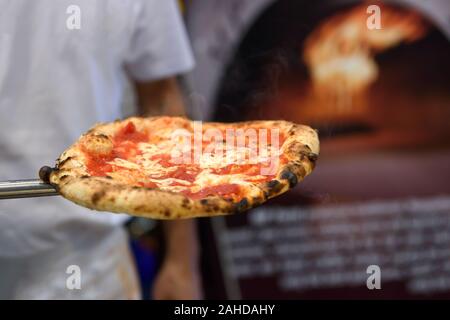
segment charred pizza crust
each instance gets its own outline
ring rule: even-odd
[[[193,124],[190,120],[183,118],[160,117],[142,118],[134,117],[124,120],[106,124],[98,124],[82,135],[78,141],[61,154],[56,163],[56,167],[46,176],[49,182],[54,185],[62,196],[80,205],[92,209],[120,213],[127,213],[132,215],[157,219],[176,219],[223,215],[241,212],[261,204],[267,200],[285,192],[292,188],[306,176],[312,172],[319,153],[319,140],[316,132],[308,126],[300,125],[284,121],[253,121],[227,124],[223,123],[203,123],[203,126],[222,128],[247,128],[251,127],[266,128],[278,128],[286,137],[281,149],[288,162],[278,167],[276,173],[275,178],[268,182],[256,183],[251,187],[245,190],[245,197],[238,202],[218,196],[211,196],[198,200],[192,199],[180,193],[151,188],[133,186],[122,183],[110,177],[98,177],[90,176],[87,171],[85,154],[82,150],[82,146],[89,151],[101,154],[109,152],[112,147],[111,137],[122,127],[125,122],[132,121],[137,128],[149,128],[153,131],[158,130],[161,135],[168,134],[175,128],[189,128]],[[172,126],[168,128],[163,125],[169,118]]]

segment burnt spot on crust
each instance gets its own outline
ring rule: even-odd
[[[276,180],[272,180],[268,182],[267,182],[265,190],[265,194],[266,193],[268,197],[272,195],[277,194],[283,189],[283,185],[280,181]]]
[[[268,182],[267,181],[267,186],[269,189],[273,189],[280,185],[280,182],[277,180],[272,180]]]
[[[50,176],[53,171],[55,171],[55,169],[48,166],[43,166],[39,171],[39,175],[40,179],[46,183],[49,183],[50,181]]]
[[[66,180],[69,176],[70,175],[64,175],[60,177],[60,181]]]
[[[317,161],[318,157],[318,155],[312,152],[311,152],[307,154],[308,159],[312,162],[313,162],[313,163]]]
[[[86,175],[84,175],[79,178],[84,179],[90,178],[90,176]]]
[[[301,151],[300,152],[300,158],[302,159],[305,157],[310,161],[314,163],[315,162],[316,162],[318,158],[318,154],[314,153],[308,145],[304,145]]]
[[[317,160],[319,155],[313,152],[312,152],[309,146],[305,146],[305,148],[304,149],[300,151],[300,159],[302,159],[306,158],[311,162],[314,164]]]
[[[191,206],[190,202],[188,198],[184,198],[182,201],[181,206],[186,209],[190,209],[191,207]]]
[[[280,177],[281,179],[286,180],[289,182],[289,187],[292,188],[298,183],[298,181],[297,177],[293,172],[288,169],[286,169],[281,173]]]
[[[213,213],[219,211],[220,208],[219,207],[216,202],[212,199],[202,199],[201,198],[200,203],[203,207],[203,210],[207,213]]]
[[[219,199],[213,198],[205,198],[207,199],[202,199],[199,201],[202,206],[202,210],[206,213],[210,214],[222,212],[226,213],[229,212],[234,212],[235,205],[236,204],[231,201],[227,201],[229,199],[221,199],[219,202]],[[224,200],[229,203],[226,205],[221,205],[220,202]]]
[[[215,203],[210,205],[210,210],[211,208],[212,212],[218,212],[220,209],[219,205]]]
[[[298,126],[294,124],[295,125],[292,125],[288,131],[288,135],[291,136],[296,134]]]
[[[297,177],[305,177],[307,174],[306,170],[304,166],[297,166],[297,168],[296,173]]]
[[[105,178],[108,179],[112,180],[113,178],[111,176],[107,175],[106,174]]]
[[[103,190],[99,191],[98,191],[93,194],[91,198],[91,202],[95,205],[105,196],[105,191]]]
[[[244,198],[238,202],[235,206],[235,211],[236,213],[240,213],[244,211],[249,208],[250,204],[247,198]]]
[[[165,209],[163,213],[164,216],[168,218],[171,216],[171,211],[169,209]]]
[[[107,135],[103,134],[91,134],[84,137],[80,141],[83,147],[88,153],[98,155],[106,155],[110,154],[113,149],[113,144],[112,140]]]
[[[299,158],[303,157],[306,152],[310,152],[310,149],[305,150],[305,145],[297,141],[292,141],[286,144],[285,150],[286,156],[287,154],[289,158]]]
[[[63,166],[66,162],[74,158],[75,157],[70,156],[68,157],[63,160],[62,161],[58,160],[58,167],[59,167]]]

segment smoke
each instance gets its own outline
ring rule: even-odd
[[[257,84],[253,86],[251,92],[248,93],[247,106],[257,112],[256,113],[257,117],[263,118],[262,107],[267,106],[270,101],[278,100],[281,87],[283,86],[282,81],[288,73],[291,65],[288,50],[284,48],[278,48],[266,52],[258,58],[263,61]],[[269,105],[271,118],[277,119],[281,119],[282,115],[279,109],[274,106]]]

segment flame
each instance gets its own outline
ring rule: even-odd
[[[344,107],[351,108],[355,101],[364,104],[366,89],[378,78],[378,67],[374,58],[376,54],[404,42],[414,42],[426,34],[427,28],[426,23],[415,11],[378,4],[381,10],[381,29],[368,29],[367,20],[370,15],[367,11],[368,4],[361,4],[345,12],[337,14],[320,23],[318,27],[308,36],[305,42],[303,56],[309,70],[316,99],[325,100],[338,109]]]

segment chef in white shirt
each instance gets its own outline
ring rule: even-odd
[[[193,68],[194,63],[187,37],[175,0],[0,0],[0,180],[35,178],[41,165],[52,165],[59,154],[96,122],[110,121],[123,117],[122,108],[126,85],[130,79],[135,89],[140,113],[144,115],[157,114],[175,115],[183,112],[183,103],[176,76]],[[108,213],[96,213],[75,205],[61,197],[0,200],[0,299],[139,299],[141,294],[134,265],[123,224],[127,216]],[[194,224],[192,220],[163,223],[168,251],[154,286],[154,297],[162,299],[200,298],[197,259],[198,255]],[[74,269],[72,265],[81,275],[79,286],[73,287],[67,283]]]

